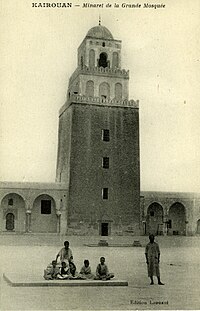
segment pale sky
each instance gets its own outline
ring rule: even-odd
[[[108,28],[116,39],[122,40],[122,68],[130,70],[130,99],[140,99],[140,149],[141,171],[141,190],[200,192],[200,68],[199,56],[200,48],[200,24],[199,19],[200,1],[196,0],[162,1],[166,5],[166,9],[124,9],[120,8],[86,9],[74,7],[70,8],[32,8],[30,0],[1,0],[0,14],[1,12],[1,44],[0,48],[1,70],[0,84],[1,92],[0,129],[0,181],[30,181],[55,182],[57,150],[58,110],[65,102],[69,77],[75,69],[77,64],[77,48],[90,28],[98,24],[99,13],[101,14],[102,24]],[[138,3],[142,4],[146,1],[126,1],[126,3]],[[123,1],[109,1],[110,4],[123,3]],[[84,1],[73,2],[81,5]],[[50,0],[46,2],[57,2]]]

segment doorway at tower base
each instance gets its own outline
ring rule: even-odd
[[[108,218],[103,218],[99,220],[98,219],[99,235],[102,236],[110,236],[111,234],[111,226],[113,225],[111,225],[113,222],[114,221]]]

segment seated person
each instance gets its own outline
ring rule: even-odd
[[[73,277],[77,276],[76,275],[76,268],[75,264],[71,261],[69,261],[69,265],[70,273],[72,276]]]
[[[57,267],[56,262],[54,259],[51,264],[47,266],[47,267],[44,271],[44,277],[46,280],[50,280],[57,279],[58,275],[60,274],[60,270],[58,266]]]
[[[68,263],[65,262],[67,261],[63,261],[61,264],[60,274],[58,274],[57,278],[60,279],[79,279],[81,278],[77,275],[76,271],[76,268],[74,264],[72,262]]]
[[[85,259],[87,260],[84,260],[84,264],[83,267],[82,267],[79,275],[81,279],[94,279],[94,275],[91,273],[91,269],[89,265],[89,260]]]
[[[59,279],[68,279],[72,276],[70,272],[70,269],[69,264],[67,264],[64,260],[61,264],[60,274],[57,276]]]
[[[100,258],[100,262],[97,266],[96,271],[96,275],[95,280],[109,280],[114,277],[114,274],[113,273],[109,273],[109,271],[107,265],[105,263],[105,258],[103,257]]]

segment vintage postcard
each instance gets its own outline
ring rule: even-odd
[[[200,74],[199,51],[200,24],[199,20],[200,4],[198,0],[129,1],[115,0],[86,2],[82,0],[64,1],[1,0],[0,7],[1,22],[0,51],[1,72],[0,151],[0,292],[0,310],[198,310],[200,305],[199,291],[200,219],[200,104]]]

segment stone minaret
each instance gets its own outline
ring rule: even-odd
[[[129,71],[121,69],[121,41],[114,39],[111,33],[106,27],[100,25],[90,29],[78,49],[77,68],[69,79],[69,83],[66,102],[60,110],[59,121],[59,134],[57,168],[57,181],[66,183],[68,193],[67,204],[68,232],[80,231],[96,233],[101,235],[139,233],[140,209],[140,172],[139,149],[139,116],[138,101],[129,100],[128,96],[129,76]]]

